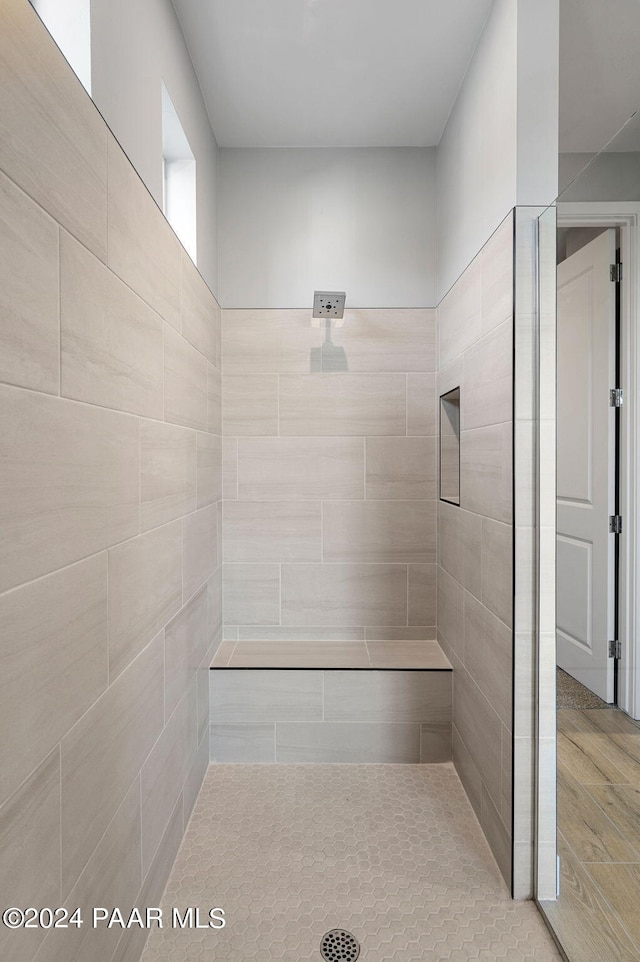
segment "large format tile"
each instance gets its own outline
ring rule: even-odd
[[[481,595],[481,548],[482,518],[451,505],[440,502],[438,506],[438,534],[440,563],[443,569],[460,584],[477,597]]]
[[[344,348],[350,372],[433,372],[435,368],[435,309],[346,309],[343,326],[331,332],[334,345]],[[336,369],[332,365],[333,353],[323,348],[322,368],[325,373]]]
[[[640,949],[640,921],[638,917],[638,901],[640,897],[640,864],[615,864],[595,863],[586,866],[589,875],[593,878],[617,917],[631,937],[635,945]]]
[[[504,425],[495,425],[462,432],[460,445],[461,503],[462,507],[477,514],[501,521],[510,521],[511,508],[507,501],[510,497],[511,485],[511,476],[505,470],[505,460],[503,450]]]
[[[210,503],[219,501],[222,497],[222,441],[219,436],[198,432],[197,437],[197,507],[200,508]]]
[[[142,535],[109,551],[109,671],[111,680],[122,671],[180,608],[182,601],[182,536],[181,523],[177,521]]]
[[[17,0],[7,0],[3,3],[0,42],[0,168],[38,203],[101,259],[106,259],[107,197],[107,131],[103,120],[30,5]]]
[[[367,640],[366,644],[369,654],[371,666],[377,669],[401,669],[428,670],[439,669],[451,670],[451,665],[438,644],[433,641],[383,641]]]
[[[503,524],[483,517],[482,525],[482,601],[490,610],[506,624],[511,626],[513,618],[513,530],[511,525]]]
[[[560,768],[558,772],[558,822],[568,843],[577,857],[583,862],[640,862],[640,842],[636,839],[629,839],[623,835],[584,788],[577,783],[573,777]]]
[[[466,670],[462,669],[455,672],[454,699],[454,723],[472,759],[482,778],[483,783],[491,794],[496,805],[500,805],[501,795],[502,761],[501,754],[502,727],[500,718],[480,689]]]
[[[213,364],[217,364],[217,335],[221,322],[221,311],[213,295],[187,253],[181,250],[182,270],[181,305],[182,335]]]
[[[140,484],[141,506],[141,527],[143,531],[166,523],[194,510],[196,506],[196,433],[188,429],[173,425],[143,420],[140,426],[141,458],[141,479]]]
[[[252,373],[277,373],[281,372],[308,373],[311,368],[311,349],[321,350],[322,330],[311,326],[311,310],[223,310],[223,342],[224,368],[226,374]]]
[[[285,721],[323,720],[323,671],[285,670],[226,670],[210,671],[210,717],[212,724],[246,722],[257,723]]]
[[[564,734],[558,730],[557,737],[557,764],[560,769],[567,772],[581,784],[589,786],[589,790],[604,810],[605,806],[593,790],[600,783],[620,783],[620,787],[629,787],[634,794],[637,790],[625,785],[626,777],[611,760],[605,746],[603,751],[595,745],[593,736],[587,733],[572,733]]]
[[[216,644],[222,638],[223,622],[223,565],[219,565],[215,572],[207,582],[209,643]]]
[[[407,624],[407,570],[405,565],[373,564],[315,564],[295,565],[283,564],[282,569],[282,623],[286,625],[353,626],[373,625],[378,626]]]
[[[461,407],[462,423],[462,431],[510,421],[512,417],[513,373],[512,322],[507,321],[477,342],[464,353],[464,369],[462,390],[463,402]]]
[[[210,363],[207,364],[207,417],[208,431],[213,434],[222,435],[222,375],[221,371]]]
[[[436,439],[429,437],[400,437],[378,438],[374,437],[366,439],[366,497],[370,500],[380,500],[385,499],[406,500],[434,499],[436,495]]]
[[[205,431],[208,425],[208,367],[206,359],[184,338],[169,325],[164,324],[164,414],[165,420]]]
[[[232,625],[269,624],[278,624],[280,620],[280,569],[278,564],[233,563],[224,565],[224,623]]]
[[[463,273],[443,299],[438,308],[438,368],[442,368],[479,338],[482,328],[481,318],[482,298],[482,270],[481,259],[478,255]]]
[[[132,165],[114,138],[109,135],[108,142],[108,266],[147,303],[175,328],[180,328],[181,248],[176,236]]]
[[[413,562],[432,563],[436,561],[436,501],[354,501],[350,502],[325,502],[323,506],[323,560],[328,562],[405,563]]]
[[[263,438],[257,439],[239,439],[237,443],[237,471],[238,497],[247,500],[291,500],[352,499],[364,497],[364,441],[360,438]]]
[[[284,375],[280,376],[280,434],[287,436],[335,436],[406,435],[406,377],[401,374],[347,374],[343,373],[312,376]]]
[[[2,872],[0,878],[0,902],[4,907],[17,906],[25,909],[29,906],[56,908],[61,902],[60,880],[60,755],[57,747],[23,783],[18,790],[0,809],[0,850],[2,854]],[[12,931],[3,925],[0,929],[0,952],[4,962],[22,962],[33,957],[45,935],[45,931],[37,929]]]
[[[0,743],[0,802],[12,792],[84,713],[108,685],[107,631],[107,558],[105,553],[64,569],[0,597],[0,730],[5,733]]]
[[[253,626],[237,628],[239,641],[313,642],[318,641],[328,642],[333,641],[343,642],[348,641],[364,641],[364,628],[344,627],[294,626],[279,626]]]
[[[212,504],[183,518],[183,595],[185,602],[207,581],[222,560],[218,558],[217,541],[217,512],[216,505]]]
[[[69,892],[99,841],[161,731],[163,726],[163,662],[162,639],[158,636],[84,715],[62,742],[62,875],[63,897]]]
[[[60,233],[61,392],[64,396],[153,418],[163,418],[163,356],[162,319],[114,274],[64,230]]]
[[[435,374],[429,374],[407,373],[407,436],[435,436],[437,432],[437,427]]]
[[[414,724],[332,722],[278,722],[275,727],[276,735],[275,754],[277,763],[418,763],[420,759],[420,725]]]
[[[223,433],[227,436],[273,436],[278,434],[278,375],[273,374],[233,375],[224,374],[223,379],[223,394],[224,398],[223,417]]]
[[[208,622],[208,590],[204,588],[195,595],[166,627],[164,645],[165,683],[165,719],[170,716],[187,693],[209,649]]]
[[[460,584],[448,574],[444,568],[438,565],[437,582],[437,622],[439,631],[461,659],[463,658],[464,636],[463,603],[464,590]]]
[[[304,641],[284,640],[274,641],[261,640],[257,641],[237,641],[227,662],[227,668],[308,668],[312,669],[333,668],[355,668],[368,669],[371,665],[364,641]]]
[[[139,484],[138,422],[130,416],[10,387],[0,387],[0,460],[3,466],[3,507],[0,512],[0,591],[40,576],[138,534]]]
[[[510,727],[512,723],[512,689],[513,635],[510,629],[471,595],[466,591],[464,599],[464,665],[487,699],[506,725]]]
[[[210,758],[212,762],[269,763],[275,763],[275,723],[261,723],[212,724],[210,728]]]
[[[513,212],[510,212],[485,245],[481,251],[482,292],[482,329],[483,333],[494,329],[504,321],[513,317],[514,307],[514,280],[513,276],[514,248],[514,223]]]
[[[304,562],[321,560],[321,504],[317,502],[263,502],[231,501],[224,506],[224,528],[225,562]]]
[[[6,382],[53,394],[58,394],[60,357],[59,336],[58,241],[58,225],[0,172],[0,380]]]
[[[406,723],[433,723],[451,724],[452,689],[452,673],[448,671],[326,671],[324,681],[324,720],[331,721]]]
[[[222,438],[222,476],[223,496],[224,500],[235,500],[238,496],[238,438]]]
[[[409,564],[408,569],[408,624],[412,626],[431,626],[435,627],[437,619],[436,615],[437,609],[437,569],[434,563],[427,564]]]

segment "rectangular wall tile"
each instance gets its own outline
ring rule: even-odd
[[[437,577],[435,564],[409,564],[408,569],[408,619],[409,625],[436,625],[437,595],[437,588],[436,583]]]
[[[218,362],[216,349],[217,337],[216,333],[221,323],[221,312],[216,300],[188,254],[182,249],[181,254],[182,267],[181,296],[181,332],[186,339],[214,365]]]
[[[214,435],[198,432],[197,437],[197,507],[200,508],[210,503],[219,501],[222,496],[222,442],[220,437]]]
[[[481,546],[482,518],[454,506],[440,502],[438,507],[440,564],[457,581],[477,597],[481,596]]]
[[[182,604],[182,534],[180,521],[176,521],[116,547],[109,552],[109,672],[112,681],[161,629]]]
[[[274,670],[264,671],[224,669],[210,672],[210,716],[212,724],[245,722],[258,723],[286,721],[322,720],[322,700],[323,680],[321,671],[289,670]]]
[[[162,319],[114,274],[64,230],[60,232],[60,250],[61,392],[64,396],[153,418],[163,418],[163,360]]]
[[[188,691],[205,656],[209,647],[208,624],[208,593],[205,587],[195,595],[166,627],[164,637],[165,693],[165,718],[169,718]]]
[[[224,500],[235,500],[238,496],[238,438],[223,438],[222,445],[222,474],[223,496]]]
[[[0,728],[5,734],[0,743],[0,801],[9,796],[91,705],[106,687],[108,680],[107,619],[107,555],[103,553],[0,596],[0,636],[3,640],[0,656]]]
[[[464,663],[467,670],[494,709],[509,728],[512,723],[512,652],[513,642],[511,630],[498,619],[469,593],[465,593],[464,606]]]
[[[275,762],[275,723],[239,723],[233,724],[212,724],[210,732],[210,756],[212,762],[271,763]]]
[[[436,438],[429,437],[383,438],[374,437],[366,439],[366,497],[370,500],[413,500],[434,499],[436,495]]]
[[[364,441],[360,438],[272,438],[268,439],[238,439],[238,496],[244,500],[290,500],[355,499],[364,497]]]
[[[401,642],[406,641],[425,641],[436,640],[436,626],[432,625],[413,626],[377,627],[368,627],[364,629],[367,642],[372,641],[397,641]]]
[[[143,531],[159,526],[194,510],[196,505],[196,434],[191,430],[177,426],[146,420],[140,424],[141,459],[141,527]]]
[[[0,387],[0,459],[3,465],[3,510],[0,519],[0,591],[35,578],[94,553],[136,534],[138,530],[139,484],[138,421],[129,416],[9,387]]]
[[[482,602],[488,608],[503,622],[508,626],[512,626],[513,604],[513,529],[511,525],[500,523],[483,517],[482,524]]]
[[[220,564],[207,583],[208,603],[208,611],[209,643],[213,644],[220,640],[223,626],[223,566]]]
[[[349,626],[407,624],[407,570],[405,565],[365,564],[286,565],[282,566],[282,623],[286,625]]]
[[[283,372],[308,373],[311,369],[311,352],[314,348],[320,356],[323,332],[320,327],[313,327],[311,323],[311,310],[223,310],[223,346],[225,374],[254,373],[276,373]]]
[[[224,374],[223,381],[224,408],[223,413],[223,433],[227,436],[273,436],[278,434],[278,375],[273,374],[235,375]]]
[[[201,740],[195,756],[185,779],[183,791],[183,807],[184,827],[186,831],[192,813],[209,766],[209,732],[207,731]]]
[[[276,726],[276,760],[281,763],[418,763],[420,759],[420,726],[415,724],[325,722],[278,722]]]
[[[436,374],[425,374],[407,373],[407,436],[433,436],[437,435],[436,382]]]
[[[207,360],[192,345],[169,325],[164,324],[164,414],[165,420],[205,431],[208,423],[208,397]]]
[[[175,328],[180,329],[181,248],[176,235],[168,228],[164,216],[132,165],[114,138],[109,134],[108,143],[108,265],[134,291]]]
[[[344,348],[350,372],[435,372],[435,309],[346,309],[343,326],[332,330],[332,344]],[[334,352],[323,347],[322,370],[327,373],[335,369],[333,362]]]
[[[304,562],[321,560],[321,506],[319,502],[238,502],[227,502],[224,508],[224,524],[225,558],[226,562]]]
[[[422,671],[356,671],[326,671],[324,682],[324,717],[326,721],[405,723],[419,723],[442,722],[450,725],[452,700],[452,673],[447,671],[430,672]]]
[[[6,177],[0,173],[0,381],[10,383],[53,394],[58,394],[60,357],[59,338],[58,241],[58,225]]]
[[[513,283],[514,239],[514,221],[513,212],[511,212],[497,229],[484,247],[481,254],[482,288],[482,331],[486,332],[493,329],[506,320],[512,318],[514,307]]]
[[[374,435],[406,435],[406,377],[401,374],[342,374],[317,375],[313,377],[298,375],[281,375],[280,380],[280,434],[287,436],[351,436]]]
[[[437,581],[437,621],[438,629],[461,659],[463,658],[464,621],[463,616],[463,602],[464,590],[460,584],[450,576],[445,569],[439,566]]]
[[[358,501],[354,502],[326,502],[323,507],[323,560],[330,562],[403,563],[436,561],[436,501]]]
[[[479,515],[500,520],[507,520],[510,510],[506,500],[511,487],[509,483],[508,490],[503,475],[503,429],[506,425],[496,425],[462,432],[460,445],[461,499],[462,507]]]
[[[3,30],[0,39],[0,58],[3,81],[0,91],[0,169],[101,259],[106,259],[107,196],[107,130],[102,119],[31,6],[16,2],[3,4]]]
[[[462,669],[455,673],[454,698],[454,723],[482,779],[482,783],[490,788],[495,804],[500,805],[502,764],[501,755],[501,740],[502,730],[500,718],[466,670]]]
[[[477,342],[465,352],[461,412],[463,431],[509,421],[512,417],[512,394],[513,368],[512,323],[510,319]]]
[[[217,506],[213,504],[183,518],[183,595],[185,602],[203,585],[213,573],[219,563],[217,544],[218,537],[217,526]]]
[[[364,641],[364,628],[342,627],[331,628],[314,626],[282,626],[253,626],[236,628],[236,638],[242,641],[344,641]]]
[[[207,417],[208,431],[213,434],[222,435],[222,375],[220,370],[209,363],[207,366],[207,392],[208,396]]]
[[[156,638],[98,700],[62,741],[62,871],[63,897],[69,892],[99,841],[161,731],[163,726],[163,655],[161,638]]]
[[[477,256],[442,300],[438,308],[438,367],[442,368],[478,339],[482,329],[481,314],[482,292],[482,271],[481,258]]]
[[[280,567],[276,564],[224,564],[224,613],[225,623],[246,625],[255,624],[278,624],[280,620]]]

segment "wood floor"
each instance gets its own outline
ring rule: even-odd
[[[559,709],[557,713],[558,737],[558,849],[561,861],[561,885],[559,901],[540,903],[570,962],[638,962],[640,958],[640,726],[616,709],[585,710]]]

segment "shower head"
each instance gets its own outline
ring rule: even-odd
[[[346,292],[315,291],[313,302],[313,318],[319,318],[326,317],[336,319],[343,319],[345,306]]]

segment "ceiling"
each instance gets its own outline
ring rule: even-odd
[[[492,4],[492,0],[173,0],[193,61],[217,141],[224,147],[287,146],[424,146],[437,145]]]

